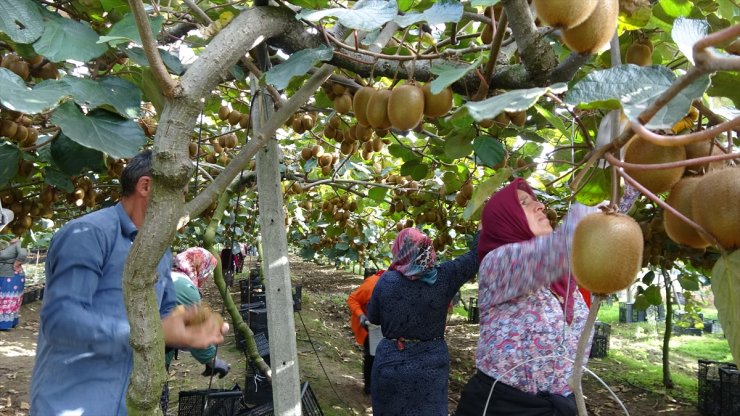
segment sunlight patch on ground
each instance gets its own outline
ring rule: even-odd
[[[17,357],[24,356],[31,357],[35,356],[35,351],[36,343],[33,344],[33,349],[27,349],[23,347],[23,344],[19,343],[12,343],[4,342],[0,341],[0,355],[6,357]]]

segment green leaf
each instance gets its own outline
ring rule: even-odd
[[[650,285],[654,281],[655,275],[654,271],[650,270],[642,277],[641,282],[646,285]]]
[[[429,172],[429,167],[426,163],[422,163],[422,159],[416,159],[405,162],[402,166],[400,170],[401,175],[407,175],[412,177],[412,179],[419,181],[426,178]]]
[[[305,76],[308,72],[317,62],[324,61],[329,61],[333,55],[333,49],[326,47],[302,50],[293,54],[284,62],[270,69],[265,75],[265,80],[268,84],[273,85],[276,89],[281,90],[287,87],[291,79],[295,76]]]
[[[102,108],[115,112],[127,118],[135,118],[139,116],[140,112],[140,105],[142,98],[141,90],[134,84],[121,78],[113,77],[106,77],[95,80],[73,77],[65,77],[60,82],[65,85],[77,104],[88,107],[89,109]]]
[[[119,44],[132,42],[141,46],[142,43],[139,32],[132,13],[127,13],[122,19],[114,24],[106,36],[102,36],[99,38],[99,42],[106,42],[114,47]],[[152,35],[156,38],[161,29],[164,17],[159,15],[158,16],[149,18],[149,22],[152,33]]]
[[[554,114],[549,110],[539,105],[535,105],[534,107],[537,112],[541,115],[555,128],[565,137],[570,137],[571,134],[568,130],[563,122],[558,116]]]
[[[499,3],[501,1],[499,0],[472,0],[471,2],[471,6],[476,7],[481,7],[492,6]]]
[[[20,150],[16,146],[6,143],[2,143],[0,146],[0,189],[18,172],[19,162],[22,156]]]
[[[740,362],[740,250],[736,250],[726,256],[720,257],[715,264],[712,270],[712,289],[715,299],[715,305],[718,311],[719,319],[728,342],[735,362]]]
[[[389,155],[400,158],[406,161],[412,160],[418,157],[414,152],[406,147],[396,143],[392,144],[388,146]]]
[[[136,122],[122,118],[112,113],[102,110],[90,112],[86,117],[74,103],[68,102],[59,107],[52,116],[52,122],[60,127],[63,133],[72,140],[82,145],[105,153],[114,158],[128,158],[136,155],[145,142],[146,138],[141,128]]]
[[[62,17],[46,11],[44,17],[45,21],[43,34],[33,45],[36,52],[53,62],[62,62],[68,60],[74,60],[82,62],[87,62],[104,54],[108,50],[108,45],[98,43],[99,35],[85,22],[80,22]]]
[[[542,88],[540,87],[528,89],[514,90],[493,97],[482,101],[474,102],[468,102],[464,106],[476,121],[480,121],[493,118],[505,111],[512,112],[516,112],[526,110],[535,104],[541,96],[549,92],[556,93],[563,93],[567,88],[566,84],[562,83],[558,83],[551,86]]]
[[[611,110],[619,108],[620,102],[623,107],[625,113],[630,120],[634,119],[646,108],[656,100],[674,83],[676,78],[672,71],[663,66],[644,67],[628,64],[604,70],[591,72],[575,85],[571,89],[566,96],[565,102],[583,109],[591,109],[598,108]],[[704,76],[680,92],[647,123],[646,127],[650,129],[667,129],[673,126],[676,122],[687,114],[693,100],[702,96],[709,84],[709,78]]]
[[[144,96],[144,99],[152,103],[158,114],[162,114],[164,103],[164,98],[162,91],[158,82],[154,76],[150,68],[146,67],[140,67],[138,68],[131,68],[130,72],[122,76],[121,79],[126,79],[139,87]]]
[[[69,94],[66,90],[66,86],[59,81],[53,80],[47,80],[38,85],[32,90],[28,88],[23,80],[11,71],[5,68],[0,68],[0,99],[0,104],[9,109],[29,114],[35,114],[44,112],[55,107],[65,96]]]
[[[693,47],[695,43],[706,36],[709,30],[709,25],[706,20],[679,18],[674,21],[671,36],[679,49],[692,64],[694,63],[693,51]]]
[[[368,197],[378,202],[378,203],[383,202],[387,193],[388,189],[389,188],[378,187],[377,187],[370,189],[368,192]]]
[[[650,285],[643,294],[650,305],[660,305],[663,301],[661,292],[659,287],[654,285]]]
[[[442,180],[444,184],[445,194],[449,194],[456,191],[460,190],[461,186],[463,185],[464,181],[457,173],[449,171],[442,173]]]
[[[733,101],[735,107],[740,107],[740,88],[736,87],[740,84],[740,72],[721,71],[712,75],[712,80],[711,85],[707,91],[707,95],[714,97],[726,97]]]
[[[472,64],[465,66],[454,65],[446,63],[434,63],[430,70],[430,71],[438,77],[431,82],[431,92],[434,94],[439,94],[444,89],[460,79],[470,72],[476,69],[484,61],[482,56],[476,59]]]
[[[475,189],[471,198],[462,215],[464,219],[468,220],[474,217],[477,218],[480,216],[480,210],[483,205],[494,192],[511,176],[512,172],[510,168],[506,167],[497,171],[494,175],[478,185]]]
[[[394,19],[398,13],[397,5],[395,0],[388,1],[374,0],[364,0],[356,3],[353,9],[335,8],[323,10],[303,10],[296,15],[296,19],[303,19],[312,22],[317,22],[326,17],[336,17],[340,24],[348,28],[368,32],[380,28],[386,23]]]
[[[63,173],[69,176],[77,175],[88,170],[105,171],[105,155],[100,151],[83,146],[75,142],[63,134],[61,132],[56,139],[50,144],[52,157],[55,166],[59,168]]]
[[[23,44],[29,44],[33,42],[41,36],[44,29],[44,23],[38,6],[32,0],[16,0],[14,1],[0,1],[0,31],[6,34],[15,42]]]
[[[184,67],[178,57],[166,50],[158,49],[159,54],[163,62],[168,69],[170,73],[177,75],[182,75],[184,72]],[[122,48],[122,52],[126,54],[131,60],[140,66],[145,67],[149,67],[149,63],[142,47],[133,47],[131,48]]]
[[[460,2],[452,0],[441,0],[431,5],[433,6],[421,13],[407,13],[406,15],[397,17],[393,20],[402,28],[403,28],[422,21],[426,21],[430,26],[434,26],[440,24],[448,22],[459,22],[463,14],[463,7]]]
[[[576,200],[581,203],[586,205],[593,206],[603,201],[610,199],[611,195],[611,169],[591,168],[587,174],[590,179],[576,194]]]
[[[475,136],[475,130],[471,128],[464,130],[455,130],[449,135],[444,138],[444,152],[445,156],[451,159],[455,159],[467,156],[473,151],[472,141]]]
[[[670,16],[675,17],[684,16],[688,16],[691,12],[693,6],[690,0],[660,0],[659,3],[660,7]]]
[[[506,153],[504,147],[500,141],[490,136],[478,136],[473,143],[473,148],[476,155],[482,164],[492,168],[503,161]]]
[[[644,293],[641,293],[635,297],[634,308],[641,311],[645,311],[650,305],[650,303]]]
[[[627,31],[638,30],[648,25],[652,17],[652,5],[646,2],[640,5],[638,9],[634,10],[630,16],[624,13],[620,13],[618,17],[618,22],[620,29],[623,29]]]
[[[700,285],[696,276],[687,275],[679,277],[678,281],[681,286],[684,290],[692,291],[696,291],[700,289]]]
[[[70,178],[70,176],[55,168],[49,167],[44,168],[44,177],[45,183],[70,193],[74,191],[74,185]]]

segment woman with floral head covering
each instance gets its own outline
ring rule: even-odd
[[[26,259],[28,251],[21,246],[20,240],[17,236],[8,241],[0,238],[0,330],[10,330],[18,325],[25,283],[25,274],[23,270],[22,264]],[[11,218],[12,212],[8,210]]]
[[[381,326],[383,338],[377,346],[371,379],[371,392],[374,415],[448,415],[448,388],[449,356],[444,334],[449,303],[463,284],[473,278],[478,268],[475,237],[472,250],[456,259],[436,265],[436,254],[430,238],[415,228],[406,228],[399,233],[392,246],[393,261],[376,285],[367,307],[367,317],[369,321]]]
[[[190,247],[173,257],[173,269],[171,273],[175,288],[178,305],[188,306],[200,304],[202,298],[199,290],[214,271],[218,263],[217,258],[209,251],[200,247]],[[212,345],[204,349],[191,349],[190,352],[197,361],[204,364],[206,368],[202,375],[207,376],[217,373],[221,379],[229,372],[230,367],[227,363],[216,356],[216,346]],[[166,353],[166,363],[168,367],[174,355],[174,351]]]
[[[579,337],[584,328],[588,310],[570,272],[570,254],[574,230],[580,220],[597,209],[575,203],[560,228],[554,231],[541,203],[524,179],[516,179],[492,196],[484,208],[478,255],[481,262],[478,275],[479,287],[480,334],[476,356],[477,373],[468,382],[459,401],[456,416],[507,415],[555,416],[576,415],[575,402],[568,383]]]

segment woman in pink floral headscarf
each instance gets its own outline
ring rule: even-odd
[[[191,247],[176,255],[173,261],[173,271],[183,273],[200,289],[204,283],[213,272],[217,265],[217,260],[215,256],[206,249],[199,247]]]

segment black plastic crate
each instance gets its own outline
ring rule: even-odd
[[[655,305],[651,305],[647,310],[647,315],[653,319],[653,318],[657,321],[664,321],[666,317],[665,310],[665,305],[661,304],[656,306]]]
[[[734,363],[721,362],[701,359],[698,362],[698,370],[697,374],[698,380],[698,402],[697,407],[700,413],[705,416],[730,416],[730,413],[725,414],[721,413],[722,409],[722,383],[720,377],[720,370],[725,368],[738,370]],[[736,392],[736,397],[740,394]]]
[[[619,322],[624,323],[643,322],[647,321],[647,312],[643,310],[639,310],[634,307],[634,304],[630,303],[620,302],[619,305]]]
[[[599,336],[608,338],[610,337],[611,329],[611,325],[610,325],[606,323],[597,321],[594,325],[594,336]]]
[[[236,388],[231,390],[217,389],[181,391],[179,393],[178,416],[224,416],[233,415],[240,411],[243,407],[241,401],[243,392]]]
[[[474,297],[469,298],[468,313],[468,323],[478,324],[480,319],[478,303],[478,299]]]
[[[261,332],[259,333],[254,333],[254,338],[257,350],[260,356],[264,358],[269,356],[269,341],[265,332]],[[240,331],[235,331],[235,342],[238,349],[242,351],[246,351],[246,340],[242,335]],[[269,359],[267,359],[268,363],[269,365]]]
[[[322,416],[324,415],[316,397],[313,392],[308,382],[305,382],[301,387],[301,397],[302,415],[307,416]],[[270,402],[254,408],[245,414],[245,416],[274,416],[274,406],[272,402]]]
[[[704,325],[703,330],[704,333],[717,334],[723,334],[723,331],[721,325],[718,320],[714,319],[705,319],[703,325]]]
[[[262,302],[255,302],[253,303],[241,305],[239,309],[240,314],[251,330],[255,333],[263,332],[267,334],[267,310]]]
[[[740,415],[740,373],[736,367],[731,367],[722,367],[719,369],[721,397],[720,416],[736,416]]]
[[[608,353],[609,345],[609,338],[607,337],[595,335],[592,341],[591,352],[590,350],[589,358],[603,358],[607,357]]]
[[[272,397],[273,393],[272,386],[267,377],[260,373],[257,367],[251,362],[250,362],[247,367],[245,378],[245,385],[243,397],[244,404],[249,409],[254,409],[267,404],[272,404]]]
[[[302,307],[302,285],[293,285],[292,291],[293,309],[294,312],[300,311]]]
[[[702,329],[691,327],[686,327],[675,325],[673,327],[673,334],[678,335],[698,336],[702,336]]]

